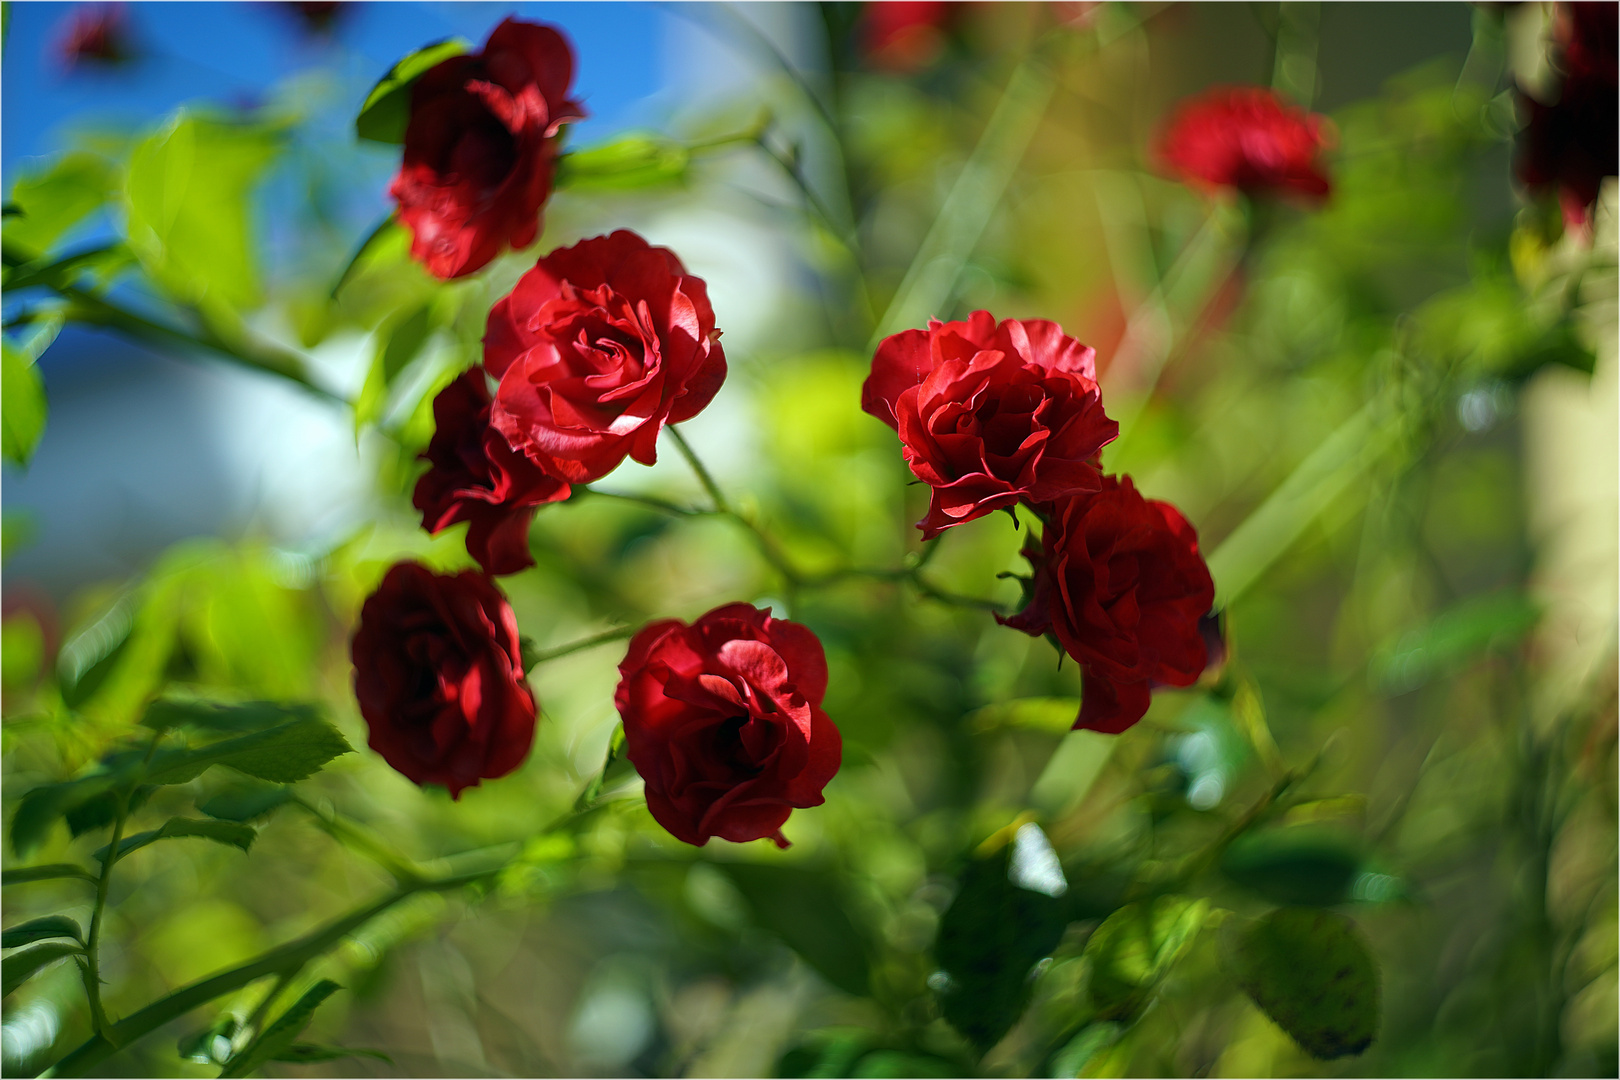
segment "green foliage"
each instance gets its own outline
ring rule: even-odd
[[[995,1044],[1017,1020],[1032,992],[1029,975],[1035,964],[1051,954],[1067,924],[1067,906],[1060,897],[1067,887],[1061,880],[1031,882],[1022,869],[1037,857],[1026,852],[1046,843],[1043,833],[1039,841],[1025,840],[1023,851],[1017,839],[985,857],[971,859],[958,879],[956,895],[942,917],[933,951],[944,978],[936,977],[936,993],[945,1019],[982,1050]],[[1040,830],[1031,824],[1022,828]]]
[[[275,724],[295,720],[304,721],[316,719],[319,711],[313,706],[303,703],[261,701],[241,703],[227,703],[198,699],[162,698],[148,706],[141,720],[142,725],[160,731],[183,726],[210,733],[235,734],[261,731]]]
[[[66,957],[80,955],[84,952],[80,945],[57,942],[48,942],[11,954],[0,961],[0,996],[8,996],[24,983],[46,967]]]
[[[731,862],[716,863],[746,899],[758,923],[775,934],[831,984],[849,994],[864,996],[869,992],[869,942],[848,913],[843,894],[827,873],[791,865]]]
[[[374,86],[367,96],[356,118],[355,131],[361,139],[390,144],[400,144],[404,142],[409,117],[411,91],[416,81],[429,70],[446,59],[467,53],[471,47],[470,43],[460,38],[452,38],[430,44],[407,55],[395,64]]]
[[[172,818],[159,828],[139,833],[123,838],[118,845],[118,857],[122,858],[132,852],[160,840],[174,838],[205,838],[224,845],[236,847],[245,852],[249,850],[257,835],[256,830],[249,826],[230,821],[181,818]],[[92,857],[105,862],[109,849],[102,846]]]
[[[26,253],[37,254],[49,251],[70,229],[102,208],[113,195],[119,175],[113,164],[100,155],[85,151],[74,151],[61,156],[40,171],[24,173],[12,187],[8,201],[18,212],[5,218],[3,233],[6,244]]]
[[[1158,985],[1190,947],[1203,926],[1209,910],[1208,901],[1177,895],[1164,895],[1148,901],[1127,904],[1106,918],[1087,942],[1085,954],[1091,961],[1090,995],[1098,1013],[1103,1019],[1129,1020],[1142,1010]]]
[[[556,188],[587,192],[642,190],[684,183],[690,163],[690,153],[686,145],[656,134],[632,131],[605,143],[566,153],[559,159],[554,182]]]
[[[1380,1010],[1380,981],[1377,965],[1354,924],[1342,914],[1316,909],[1282,907],[1240,932],[1232,961],[1235,977],[1248,995],[1308,1052],[1323,1061],[1361,1053],[1370,1045],[1378,1029]]]
[[[213,743],[194,749],[164,751],[155,755],[145,775],[151,782],[159,784],[181,784],[194,779],[212,766],[223,765],[256,778],[276,783],[290,783],[307,778],[334,758],[351,751],[346,739],[328,723],[311,715],[260,731]]]
[[[94,877],[79,867],[69,864],[49,864],[32,867],[8,869],[0,872],[0,885],[10,885],[60,879],[81,879],[94,882]]]
[[[0,948],[16,948],[44,940],[66,937],[82,944],[82,934],[78,923],[69,917],[58,915],[36,918],[6,929],[0,933]]]
[[[0,417],[0,450],[7,461],[26,468],[43,433],[48,409],[43,381],[32,359],[21,349],[7,339],[0,342]]]
[[[442,305],[427,301],[413,308],[407,309],[378,328],[375,337],[375,350],[370,368],[354,407],[354,419],[357,433],[364,425],[377,421],[384,413],[391,389],[399,375],[415,359],[441,322]]]
[[[290,789],[286,787],[257,784],[237,784],[226,788],[197,804],[197,809],[203,814],[222,821],[247,822],[263,818],[282,806],[292,801],[294,797]]]
[[[290,1052],[296,1038],[308,1024],[319,1005],[341,988],[336,982],[322,979],[308,990],[274,1022],[267,1027],[246,1047],[232,1058],[220,1075],[222,1077],[246,1077],[257,1071],[272,1060],[285,1060],[282,1055]]]
[[[1307,826],[1252,831],[1234,841],[1222,856],[1221,869],[1229,878],[1269,900],[1278,904],[1328,906],[1352,899],[1352,887],[1365,862],[1365,853],[1355,838],[1339,831]]]
[[[130,156],[124,187],[128,244],[147,273],[175,300],[194,306],[229,327],[239,311],[257,302],[260,288],[248,199],[264,171],[276,157],[283,136],[281,129],[269,125],[230,121],[181,112],[165,127],[136,146]]]

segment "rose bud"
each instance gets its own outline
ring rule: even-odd
[[[412,255],[441,280],[466,276],[488,264],[504,247],[523,248],[536,238],[542,206],[550,194],[561,125],[584,118],[584,108],[568,96],[575,61],[567,38],[551,26],[508,18],[494,29],[481,52],[447,58],[427,71],[413,86],[402,164],[390,188],[401,221],[413,232]]]
[[[1220,87],[1180,105],[1161,139],[1159,153],[1165,165],[1189,184],[1206,189],[1236,189],[1250,195],[1291,194],[1313,200],[1322,200],[1330,193],[1330,181],[1316,159],[1328,142],[1331,130],[1324,117],[1284,103],[1273,91],[1260,87]]]
[[[485,368],[499,380],[491,422],[511,443],[552,476],[580,484],[601,478],[629,456],[647,466],[656,462],[656,441],[662,425],[690,419],[710,402],[726,377],[726,363],[703,280],[689,275],[672,251],[652,246],[634,232],[622,230],[557,250],[542,258],[491,311],[484,340]]]
[[[821,707],[828,679],[824,650],[812,631],[741,602],[716,608],[689,626],[673,619],[648,624],[631,640],[614,700],[623,720],[627,754],[644,780],[647,805],[655,820],[679,840],[702,847],[714,835],[737,843],[768,837],[782,847],[789,846],[779,831],[793,809],[821,805],[823,788],[841,767],[841,735]]]
[[[355,693],[370,733],[369,743],[392,767],[417,784],[443,784],[456,799],[464,789],[513,772],[527,757],[533,738],[538,708],[523,673],[516,619],[509,604],[488,577],[473,571],[441,576],[414,562],[401,562],[390,569],[375,592],[365,601],[352,643]]]
[[[482,367],[469,370],[442,390],[433,402],[436,431],[423,456],[433,467],[417,481],[412,502],[423,514],[423,528],[435,535],[455,522],[468,521],[467,550],[486,572],[492,575],[512,574],[533,564],[526,537],[537,506],[570,497],[570,485],[545,473],[525,456],[511,448],[504,437],[489,425],[492,399]]]
[[[933,489],[928,514],[918,525],[930,540],[945,529],[1025,501],[1042,504],[1102,486],[1094,461],[1101,448],[1118,436],[1118,425],[1104,414],[1095,373],[1094,350],[1065,335],[1055,323],[1043,320],[1007,320],[997,324],[989,312],[977,311],[966,322],[930,322],[928,330],[903,330],[880,343],[862,393],[862,409],[897,429],[910,470]]]
[[[1520,102],[1528,114],[1528,122],[1520,134],[1515,169],[1519,181],[1533,191],[1557,191],[1567,226],[1586,228],[1604,178],[1616,175],[1620,164],[1620,69],[1617,64],[1616,43],[1619,5],[1611,3],[1559,4],[1555,30],[1561,45],[1561,68],[1565,75],[1555,100],[1545,103],[1520,90]]]
[[[1189,686],[1199,678],[1209,661],[1206,618],[1214,600],[1214,586],[1190,523],[1169,503],[1142,498],[1128,477],[1106,476],[1101,493],[1064,500],[1053,506],[1040,544],[1031,543],[1024,552],[1035,568],[1026,610],[1000,622],[1035,636],[1051,633],[1082,668],[1082,703],[1075,727],[1116,734],[1135,724],[1148,710],[1151,690],[1158,685]]]

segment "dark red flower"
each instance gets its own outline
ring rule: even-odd
[[[812,631],[741,602],[714,609],[689,626],[674,619],[649,624],[631,640],[614,700],[623,719],[628,757],[645,781],[646,803],[654,818],[676,838],[699,847],[715,836],[739,843],[767,837],[785,848],[780,829],[793,810],[822,804],[822,790],[841,765],[841,734],[821,708],[828,678],[824,650]]]
[[[413,87],[402,165],[391,186],[401,220],[413,232],[412,255],[437,277],[448,279],[471,274],[489,263],[505,246],[524,248],[537,236],[541,208],[551,191],[560,126],[584,118],[583,107],[568,96],[575,61],[568,40],[554,27],[507,18],[491,34],[481,52],[448,58],[426,72]]]
[[[580,484],[605,476],[628,455],[644,465],[656,462],[656,440],[663,424],[689,420],[709,403],[725,379],[726,366],[704,282],[688,273],[673,252],[650,245],[636,233],[622,230],[557,250],[540,260],[491,311],[484,341],[485,368],[499,380],[491,423],[550,475]]]
[[[401,562],[390,569],[375,592],[365,601],[352,643],[355,693],[370,733],[369,743],[392,767],[417,784],[444,784],[457,799],[463,789],[510,773],[522,763],[531,747],[537,716],[536,702],[524,678],[516,619],[509,604],[488,577],[473,571],[441,576],[414,562]]]
[[[939,58],[945,47],[944,28],[954,5],[944,0],[874,0],[864,5],[861,13],[860,40],[863,55],[869,66],[898,74],[907,74],[921,71]]]
[[[343,2],[339,0],[283,0],[281,8],[296,17],[306,32],[315,35],[330,35],[341,17],[353,6],[354,0]]]
[[[1151,691],[1156,685],[1188,686],[1197,680],[1210,660],[1207,638],[1219,629],[1207,620],[1215,589],[1190,523],[1169,503],[1143,499],[1129,479],[1106,476],[1101,493],[1064,500],[1053,506],[1040,545],[1031,541],[1024,552],[1034,566],[1030,599],[1024,611],[1001,622],[1032,635],[1051,633],[1082,668],[1082,704],[1075,727],[1119,733],[1136,723],[1147,711]]]
[[[1284,102],[1271,90],[1260,87],[1224,87],[1181,103],[1161,138],[1159,153],[1164,164],[1188,183],[1206,189],[1233,188],[1251,195],[1290,194],[1320,200],[1330,193],[1330,182],[1317,159],[1321,150],[1330,143],[1325,118]]]
[[[1616,38],[1620,31],[1619,6],[1614,3],[1560,3],[1555,26],[1559,45],[1558,66],[1565,74],[1555,100],[1545,103],[1521,91],[1520,101],[1528,113],[1528,123],[1520,134],[1516,170],[1519,180],[1531,190],[1557,190],[1567,222],[1583,226],[1606,178],[1620,170],[1620,76],[1617,72]]]
[[[1094,462],[1101,448],[1118,436],[1118,425],[1104,414],[1096,379],[1094,350],[1065,335],[1057,324],[1043,320],[1007,320],[998,324],[990,313],[978,310],[965,322],[931,321],[928,330],[903,330],[880,343],[862,393],[862,409],[896,428],[912,472],[932,487],[931,508],[919,526],[929,540],[947,528],[1021,502],[1042,503],[1101,488],[1100,476]]]
[[[84,64],[117,65],[129,60],[133,56],[126,14],[121,4],[79,6],[72,11],[58,46],[58,54],[69,68]]]
[[[512,574],[534,563],[526,540],[536,506],[569,498],[570,485],[545,473],[524,455],[512,449],[502,435],[490,426],[491,397],[483,368],[472,368],[436,395],[433,408],[437,429],[423,457],[433,465],[417,482],[412,503],[423,513],[423,528],[435,535],[455,522],[468,521],[467,550],[486,572],[493,575]]]

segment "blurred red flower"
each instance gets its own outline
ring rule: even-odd
[[[1128,477],[1106,476],[1101,493],[1064,500],[1053,506],[1040,543],[1030,542],[1024,551],[1034,570],[1027,607],[1002,623],[1036,636],[1051,633],[1082,668],[1082,704],[1075,726],[1108,733],[1125,731],[1145,714],[1156,685],[1187,686],[1196,681],[1210,661],[1209,640],[1220,640],[1209,619],[1215,589],[1191,524],[1169,503],[1142,498]]]
[[[824,648],[811,630],[741,602],[713,609],[690,625],[672,619],[649,624],[631,640],[614,700],[624,722],[627,755],[645,781],[646,803],[654,818],[676,838],[699,847],[715,836],[739,843],[767,837],[786,848],[780,829],[793,810],[822,804],[822,790],[841,767],[841,734],[821,707],[828,679]]]
[[[400,220],[413,232],[412,255],[437,277],[448,279],[469,275],[489,263],[504,247],[523,248],[537,236],[541,208],[551,192],[560,126],[584,118],[584,108],[568,96],[575,61],[568,40],[554,27],[507,18],[491,34],[481,52],[448,58],[426,72],[414,85],[401,167],[389,191],[398,203]]]
[[[998,324],[989,312],[975,311],[966,322],[931,321],[927,330],[908,330],[888,337],[878,346],[862,395],[862,409],[896,428],[912,473],[932,487],[930,509],[919,527],[930,540],[947,528],[1026,501],[1039,504],[1102,487],[1094,460],[1102,448],[1118,436],[1118,424],[1105,416],[1096,379],[1094,350],[1065,335],[1057,324],[1046,320],[1006,320]]]
[[[1260,87],[1225,87],[1181,103],[1160,139],[1159,154],[1164,164],[1189,184],[1206,189],[1231,188],[1253,195],[1290,194],[1319,200],[1329,195],[1331,185],[1318,160],[1320,151],[1330,143],[1331,130],[1323,117],[1285,103],[1271,90]]]
[[[89,64],[113,66],[133,59],[134,52],[126,12],[121,4],[78,6],[70,13],[57,48],[58,54],[68,68]]]
[[[911,74],[926,68],[939,58],[945,47],[944,29],[953,5],[943,0],[874,0],[863,7],[859,32],[862,54],[870,67],[898,74]]]
[[[370,733],[369,744],[388,764],[417,784],[444,784],[455,799],[466,788],[510,773],[522,763],[531,748],[537,715],[536,702],[524,678],[516,619],[509,604],[488,577],[473,571],[441,576],[414,562],[401,562],[390,569],[375,592],[365,601],[352,643],[355,694]]]
[[[499,380],[491,421],[510,443],[552,476],[578,484],[598,479],[617,467],[627,455],[644,465],[656,462],[656,441],[662,425],[687,420],[707,406],[725,380],[726,363],[703,280],[688,274],[677,256],[629,231],[621,230],[554,251],[539,261],[491,311],[484,341],[485,368]]]
[[[417,482],[412,503],[423,513],[423,527],[434,535],[458,521],[470,521],[466,542],[468,551],[486,572],[492,575],[512,574],[533,564],[526,537],[537,506],[565,499],[572,493],[569,484],[545,473],[489,425],[492,399],[483,368],[469,370],[442,390],[434,400],[435,433],[423,456],[432,466]]]
[[[1620,32],[1620,4],[1589,2],[1560,4],[1554,26],[1558,45],[1557,66],[1565,73],[1556,100],[1545,103],[1520,90],[1520,99],[1529,116],[1520,137],[1515,169],[1520,181],[1531,190],[1557,190],[1567,223],[1584,226],[1605,177],[1617,175],[1620,163],[1620,77],[1617,73],[1616,39]]]

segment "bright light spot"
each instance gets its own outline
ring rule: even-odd
[[[1224,795],[1224,780],[1220,771],[1213,770],[1199,774],[1191,783],[1186,794],[1186,801],[1193,808],[1199,810],[1208,810],[1218,805]]]
[[[1032,822],[1022,825],[1016,832],[1009,876],[1009,880],[1016,886],[1056,898],[1066,893],[1068,886],[1056,853],[1045,834],[1038,825]]]
[[[0,1029],[0,1055],[7,1063],[24,1064],[49,1048],[54,1042],[59,1031],[59,1016],[55,1005],[48,1000],[36,999],[16,1010]]]
[[[606,1070],[619,1070],[638,1055],[654,1036],[655,1017],[646,993],[638,986],[625,979],[613,978],[601,981],[586,991],[570,1026],[569,1041],[576,1056],[583,1063]]]

